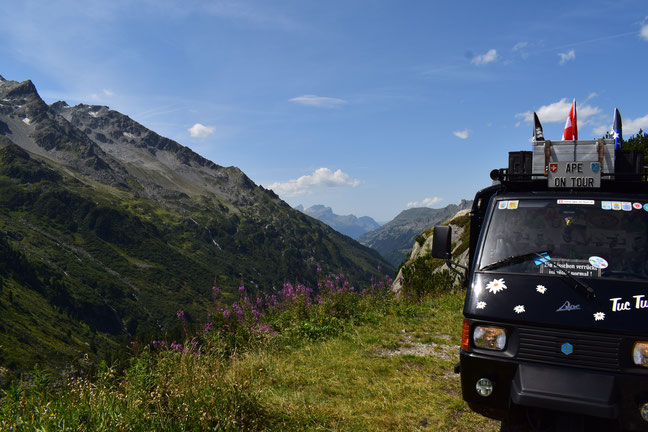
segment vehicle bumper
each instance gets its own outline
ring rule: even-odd
[[[616,374],[579,369],[536,364],[515,362],[509,359],[500,359],[462,351],[460,357],[461,380],[463,397],[471,409],[485,416],[504,421],[511,421],[522,416],[521,411],[527,408],[531,408],[563,412],[615,420],[623,430],[648,430],[648,423],[641,418],[640,409],[643,404],[648,402],[648,376],[620,373]],[[489,378],[493,383],[493,393],[487,397],[482,397],[476,392],[475,385],[480,378]]]

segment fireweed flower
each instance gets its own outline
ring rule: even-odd
[[[184,321],[185,315],[184,316],[184,312],[181,308],[177,313],[177,318],[182,321]]]
[[[205,326],[202,331],[204,333],[208,333],[211,329],[213,325],[213,323],[212,322],[208,322]]]
[[[232,306],[232,310],[233,310],[237,318],[241,318],[243,314],[243,312],[238,303],[234,303]]]

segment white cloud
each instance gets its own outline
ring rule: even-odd
[[[498,59],[498,55],[496,50],[494,49],[490,49],[489,51],[484,54],[476,56],[470,62],[476,65],[484,65],[495,61]]]
[[[585,103],[586,102],[599,96],[598,95],[596,92],[593,92],[588,95],[589,96],[585,99]]]
[[[644,131],[648,131],[648,114],[646,115],[635,119],[631,119],[627,118],[622,120],[622,130],[624,135],[626,139],[633,135],[637,134],[641,128]],[[607,125],[603,125],[595,127],[592,131],[598,136],[603,136],[608,132],[612,131],[612,124]]]
[[[560,56],[560,60],[559,64],[562,65],[568,61],[575,59],[575,50],[573,49],[566,53],[558,53],[559,58]]]
[[[461,139],[466,139],[469,137],[470,133],[471,132],[467,129],[463,129],[465,130],[459,130],[453,131],[453,134],[456,136]]]
[[[528,42],[518,42],[513,46],[512,51],[516,52],[525,48],[528,46]]]
[[[191,6],[191,2],[177,2],[176,8],[185,9],[194,7],[198,7],[197,13],[205,12],[211,15],[225,19],[238,20],[244,21],[265,28],[278,28],[286,30],[295,30],[301,28],[301,24],[294,20],[288,16],[280,14],[272,7],[263,3],[252,5],[247,5],[243,2],[234,0],[219,0],[221,1],[201,2],[197,2],[195,6]],[[151,2],[158,7],[159,0]]]
[[[600,108],[595,106],[587,105],[583,105],[581,106],[577,106],[577,120],[580,122],[585,122],[589,118],[596,115],[600,114],[601,112]]]
[[[360,184],[360,180],[351,178],[350,176],[339,169],[334,171],[328,168],[322,167],[314,171],[313,174],[302,176],[297,179],[292,179],[285,182],[275,182],[266,187],[272,190],[279,195],[285,197],[293,197],[299,195],[312,193],[312,189],[316,187],[342,187],[347,186],[356,187]]]
[[[438,197],[435,197],[431,198],[425,198],[421,201],[409,202],[407,204],[407,208],[420,207],[428,207],[430,208],[443,201],[443,198]]]
[[[606,133],[607,132],[611,131],[612,127],[603,125],[603,126],[594,127],[593,130],[593,134],[594,132],[595,136],[600,137],[604,136]]]
[[[196,123],[190,128],[188,130],[191,136],[191,137],[198,138],[205,138],[209,136],[214,133],[214,128],[212,127],[206,126],[199,123]]]
[[[112,90],[108,89],[104,89],[99,93],[92,93],[88,95],[89,98],[94,101],[100,101],[105,100],[106,97],[110,97],[114,96],[114,92]]]
[[[648,24],[646,24],[642,26],[640,32],[640,37],[645,40],[648,41]]]
[[[643,129],[644,131],[648,131],[648,114],[644,116],[636,119],[628,119],[622,120],[622,125],[623,133],[628,137],[637,133],[638,133],[639,129]]]
[[[568,98],[564,98],[559,101],[548,105],[541,106],[536,112],[541,123],[560,123],[565,121],[569,113],[571,106],[571,102],[566,99]],[[579,123],[583,123],[588,118],[598,114],[601,112],[600,108],[585,104],[580,106],[577,105],[577,118]],[[533,122],[533,111],[528,111],[523,113],[519,113],[515,115],[516,118],[520,118],[527,123]]]
[[[326,97],[308,94],[293,98],[289,99],[289,101],[297,104],[316,107],[325,108],[338,108],[347,103],[347,101],[338,98]]]

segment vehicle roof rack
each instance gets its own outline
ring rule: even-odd
[[[614,150],[614,140],[608,139],[600,139],[598,140],[563,141],[533,141],[533,150],[509,152],[509,158],[508,169],[492,170],[491,179],[502,182],[528,182],[536,180],[547,180],[549,175],[549,168],[551,163],[560,162],[599,162],[602,180],[620,182],[645,182],[647,178],[647,171],[644,165],[644,153],[639,150]]]

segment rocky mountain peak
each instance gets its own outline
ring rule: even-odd
[[[36,95],[38,96],[37,90],[31,80],[27,80],[20,83],[9,81],[3,81],[4,84],[9,83],[4,94],[3,97],[9,99],[13,98],[17,98]]]
[[[69,105],[64,101],[58,101],[51,104],[50,107],[52,109],[56,112],[66,108],[69,108]]]
[[[314,205],[306,209],[300,204],[296,209],[327,224],[336,230],[355,239],[366,233],[379,227],[379,224],[375,222],[372,218],[365,216],[359,218],[354,215],[339,215],[334,213],[332,208],[324,205]]]

